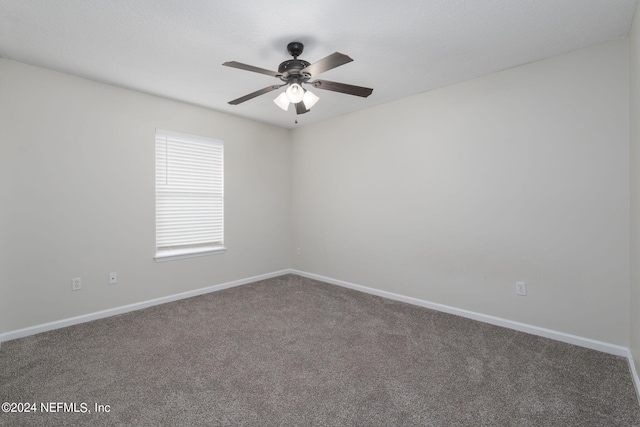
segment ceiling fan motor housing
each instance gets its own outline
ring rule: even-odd
[[[288,77],[292,75],[299,75],[301,70],[309,66],[311,64],[306,61],[297,59],[288,60],[283,62],[279,65],[278,72],[283,74],[284,77]]]

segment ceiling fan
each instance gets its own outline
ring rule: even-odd
[[[307,84],[319,89],[337,92],[363,97],[368,97],[374,89],[318,79],[309,81],[319,74],[353,61],[349,56],[336,52],[312,64],[308,62],[297,58],[302,54],[304,47],[301,42],[292,42],[287,45],[287,51],[294,58],[280,63],[277,72],[233,61],[222,63],[226,66],[273,76],[284,82],[283,84],[271,85],[229,102],[233,106],[278,89],[284,86],[288,86],[285,91],[273,100],[279,107],[286,111],[291,103],[295,104],[297,114],[307,113],[310,109],[320,98],[301,86]]]

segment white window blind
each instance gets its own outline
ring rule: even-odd
[[[156,261],[202,255],[224,251],[223,242],[224,233],[223,208],[223,143],[219,140],[156,129]]]

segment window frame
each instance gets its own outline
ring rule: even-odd
[[[218,139],[172,131],[161,129],[156,129],[154,147],[155,156],[154,165],[155,176],[154,185],[155,207],[155,252],[154,261],[161,262],[210,255],[226,253],[224,242],[224,142]],[[159,214],[159,178],[164,173],[165,179],[169,177],[169,172],[165,169],[169,166],[168,153],[168,146],[172,139],[174,143],[196,143],[202,145],[210,145],[217,148],[211,152],[219,157],[220,169],[215,171],[212,175],[218,178],[220,182],[217,186],[213,185],[215,189],[219,189],[219,196],[215,190],[211,192],[211,204],[219,203],[221,207],[219,216],[212,217],[212,223],[219,221],[221,225],[221,229],[216,236],[221,240],[202,243],[186,244],[170,246],[159,246],[158,218]],[[163,141],[166,145],[164,155],[159,152],[159,146]],[[196,190],[192,187],[179,194],[187,194]],[[159,159],[164,159],[164,166],[160,165]],[[192,232],[193,228],[188,230]],[[219,154],[215,154],[217,150]],[[196,163],[194,163],[194,171]]]

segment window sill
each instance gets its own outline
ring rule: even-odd
[[[226,252],[226,247],[222,246],[207,246],[209,247],[165,250],[157,251],[154,260],[157,262],[162,262],[183,259],[204,256],[209,255],[222,254]]]

